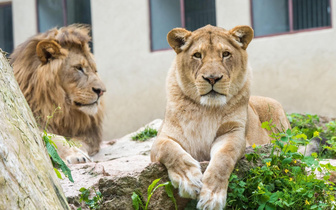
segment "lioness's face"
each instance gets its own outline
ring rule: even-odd
[[[86,114],[93,115],[97,113],[99,107],[101,102],[100,98],[106,90],[105,86],[99,77],[97,73],[96,66],[91,53],[84,54],[81,50],[76,48],[70,50],[64,64],[62,69],[58,72],[61,84],[66,93],[66,100],[73,108],[78,109]]]
[[[247,54],[245,50],[253,35],[252,29],[248,26],[244,26],[236,31],[227,31],[221,28],[211,26],[207,26],[192,32],[182,29],[173,29],[168,35],[168,41],[177,53],[176,61],[177,65],[177,78],[179,85],[184,93],[197,102],[206,106],[220,106],[225,105],[230,98],[239,90],[246,80],[247,62]],[[247,43],[244,39],[248,38]]]

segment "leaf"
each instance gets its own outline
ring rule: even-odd
[[[176,200],[173,193],[173,187],[171,183],[172,182],[167,182],[169,183],[165,185],[165,190],[169,198],[171,198],[172,202],[173,201],[175,208],[175,210],[177,210],[177,205]]]
[[[56,174],[59,179],[63,179],[60,173],[57,168],[54,168],[54,170]]]
[[[147,192],[148,196],[151,194],[153,189],[160,180],[160,178],[155,180],[149,185]]]
[[[134,192],[133,193],[131,197],[132,199],[132,204],[134,209],[137,210],[139,210],[139,208],[141,200],[139,196],[139,195]]]
[[[291,163],[292,162],[292,158],[290,157],[288,158],[284,158],[286,159],[282,160],[282,164],[286,165],[287,164]]]
[[[291,145],[285,145],[284,150],[287,152],[285,153],[289,152],[293,152],[291,153],[297,152],[298,148],[297,146]]]
[[[261,127],[269,131],[271,130],[271,128],[268,121],[266,121],[262,123]]]
[[[267,203],[265,207],[265,210],[276,210],[277,209],[274,205]]]
[[[63,174],[72,182],[74,182],[73,177],[72,179],[71,171],[63,161],[58,154],[56,149],[55,148],[50,142],[48,137],[44,135],[43,138],[46,144],[46,146],[48,153],[51,158],[53,162],[57,163],[57,164],[60,168],[61,169]]]

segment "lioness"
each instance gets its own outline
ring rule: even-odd
[[[272,119],[278,129],[286,129],[290,126],[283,109],[279,103],[273,99],[261,97],[250,97],[250,82],[251,72],[248,66],[246,49],[253,36],[253,30],[248,26],[238,26],[228,31],[224,29],[208,25],[193,32],[180,28],[176,28],[170,31],[167,36],[169,45],[174,49],[177,55],[169,71],[166,84],[167,100],[165,119],[157,138],[152,147],[151,154],[151,160],[161,162],[167,167],[169,176],[174,187],[178,187],[180,196],[199,199],[197,206],[200,209],[221,209],[225,207],[227,194],[228,179],[236,163],[242,156],[247,145],[268,143],[270,139],[267,132],[261,128],[261,122]],[[210,161],[206,171],[202,174],[199,161]]]
[[[93,155],[99,151],[102,134],[103,106],[101,98],[106,89],[98,75],[96,65],[88,44],[91,38],[89,35],[89,28],[81,25],[73,25],[57,29],[55,28],[32,37],[22,44],[18,46],[10,57],[15,76],[24,95],[38,123],[42,130],[45,128],[48,116],[52,114],[56,107],[60,106],[61,110],[50,119],[46,130],[51,133],[74,139],[81,146],[79,150],[74,147],[71,148],[63,143],[56,140],[60,156],[69,163],[79,163],[88,161],[88,155]],[[60,136],[56,137],[60,140]]]

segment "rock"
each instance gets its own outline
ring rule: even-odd
[[[64,193],[54,170],[37,125],[32,113],[13,75],[13,71],[0,48],[0,143],[0,209],[69,209]]]

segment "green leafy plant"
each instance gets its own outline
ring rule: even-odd
[[[91,209],[99,209],[103,199],[101,192],[97,191],[93,188],[95,193],[95,197],[94,195],[91,200],[89,197],[90,195],[90,189],[91,188],[87,189],[83,187],[79,190],[81,192],[80,197],[80,201],[78,202],[82,202],[84,201],[87,206]],[[82,208],[80,207],[76,210],[81,210]]]
[[[133,208],[136,210],[142,209],[144,210],[148,210],[148,206],[151,198],[155,191],[159,188],[164,186],[165,187],[165,191],[170,199],[172,200],[175,206],[175,209],[177,210],[177,204],[175,198],[173,194],[173,187],[171,183],[172,182],[167,182],[160,184],[157,183],[161,180],[160,179],[156,179],[150,184],[147,190],[147,197],[146,204],[143,200],[143,197],[141,193],[142,192],[133,192],[132,196],[131,196],[133,204]]]
[[[292,127],[292,133],[304,134],[306,138],[306,142],[309,142],[311,138],[318,138],[322,143],[322,139],[325,143],[319,145],[322,147],[318,156],[322,158],[332,158],[332,159],[336,158],[336,121],[331,121],[322,126],[318,126],[318,124],[321,124],[318,115],[312,115],[308,114],[304,115],[303,114],[293,113],[294,114],[287,115]],[[318,137],[313,133],[319,133]]]
[[[47,119],[44,131],[42,137],[45,143],[47,151],[52,161],[54,168],[54,170],[58,178],[62,179],[62,178],[61,174],[57,168],[61,169],[62,173],[72,182],[74,182],[73,177],[72,179],[71,171],[68,167],[60,157],[57,152],[57,147],[53,140],[52,141],[53,135],[51,135],[46,132],[49,122],[49,120],[53,117],[55,113],[61,109],[60,107],[57,107],[52,114],[53,115],[47,116]]]
[[[294,128],[298,130],[306,135],[308,139],[311,139],[312,138],[315,131],[322,132],[322,128],[317,125],[321,122],[320,121],[319,116],[315,115],[307,114],[306,115],[295,113],[291,113],[293,114],[288,114],[287,116],[292,128],[294,129]]]
[[[336,121],[331,121],[325,125],[326,127],[327,128],[323,131],[324,136],[327,140],[326,143],[328,144],[324,145],[323,146],[324,152],[322,155],[322,157],[327,158],[331,158],[335,159],[336,157]]]
[[[329,181],[331,171],[335,171],[336,167],[326,164],[321,164],[316,153],[311,156],[307,157],[297,152],[299,145],[307,145],[311,138],[319,138],[319,128],[312,124],[317,121],[317,117],[311,116],[296,119],[296,125],[292,130],[282,131],[278,133],[271,133],[273,146],[270,156],[259,152],[261,147],[253,145],[254,152],[245,156],[247,160],[254,163],[259,163],[244,174],[232,173],[229,182],[227,205],[226,209],[323,209],[332,209],[336,205],[335,200],[335,184]],[[323,179],[318,179],[314,173],[307,172],[306,168],[312,171],[317,170],[324,173]],[[263,123],[263,127],[269,131],[272,127],[271,123]]]
[[[157,130],[149,127],[146,127],[144,130],[138,133],[133,136],[132,135],[132,140],[140,141],[144,141],[154,137],[157,135]]]

